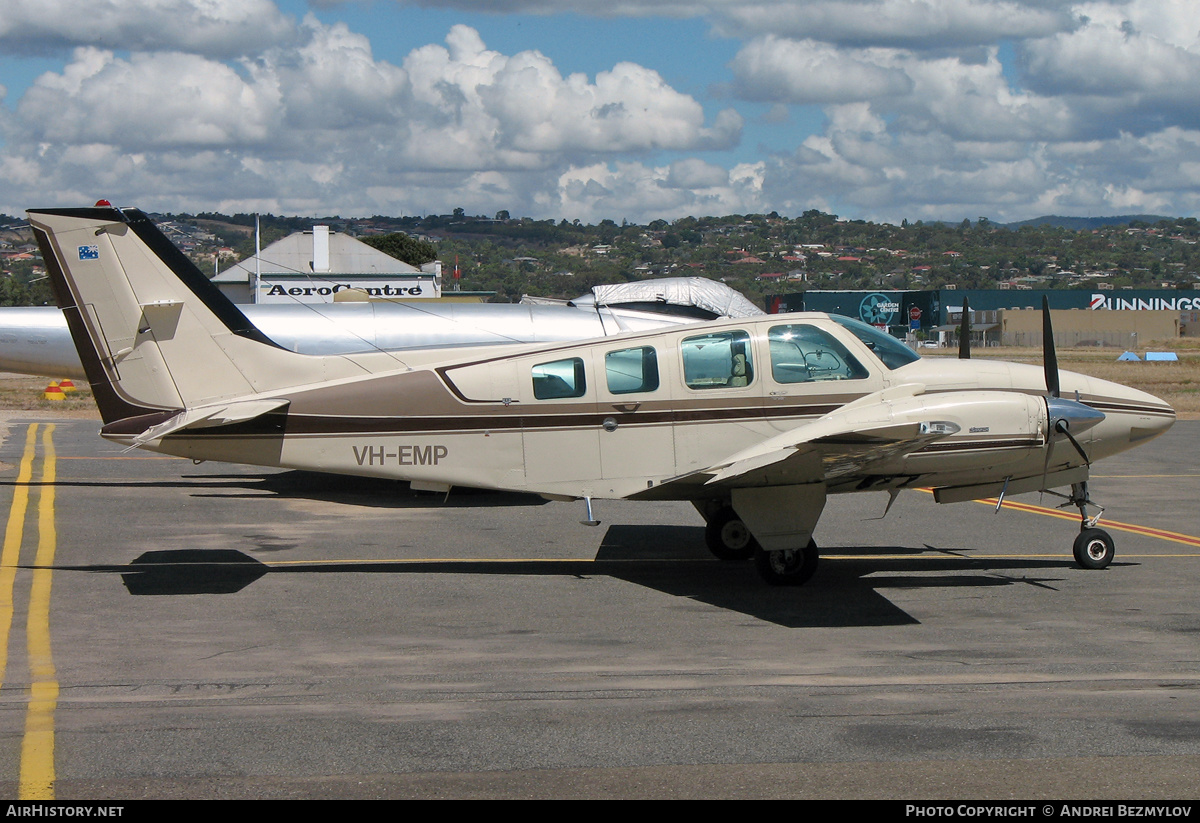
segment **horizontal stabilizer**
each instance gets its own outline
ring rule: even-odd
[[[133,438],[132,447],[139,447],[149,444],[156,444],[169,435],[187,429],[207,428],[248,421],[288,405],[290,401],[286,399],[250,399],[246,400],[190,408],[162,423],[151,427]]]

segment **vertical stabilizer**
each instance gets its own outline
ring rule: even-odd
[[[140,211],[97,208],[32,210],[28,211],[59,305],[64,313],[106,425],[129,420],[121,428],[134,430],[158,423],[189,407],[323,379],[325,358],[300,356],[279,348],[257,330],[233,304]]]

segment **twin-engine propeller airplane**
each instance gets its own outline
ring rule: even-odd
[[[813,313],[770,315],[643,331],[579,342],[317,356],[288,352],[263,335],[138,210],[103,207],[31,210],[28,214],[103,419],[102,436],[131,446],[189,458],[409,480],[416,488],[447,490],[455,484],[585,501],[590,524],[593,498],[689,500],[705,516],[708,548],[724,559],[753,558],[770,584],[802,584],[815,572],[819,553],[812,536],[829,493],[931,488],[942,503],[1070,486],[1066,504],[1078,507],[1082,525],[1073,554],[1085,568],[1104,568],[1114,557],[1113,539],[1097,526],[1087,485],[1090,463],[1150,439],[1171,427],[1175,412],[1161,400],[1137,390],[1057,369],[1049,332],[1045,368],[985,360],[924,360],[892,337],[854,320]]]

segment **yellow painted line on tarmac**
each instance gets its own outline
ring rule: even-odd
[[[489,558],[482,557],[460,558],[445,558],[427,557],[425,558],[342,559],[323,559],[280,561],[258,561],[269,567],[296,565],[359,565],[382,564],[452,564],[456,563],[467,564],[490,563],[535,564],[594,563],[599,564],[652,563],[662,563],[665,559],[645,558],[640,559],[600,560],[593,558]],[[139,563],[139,568],[145,567]],[[231,565],[245,565],[235,563]]]
[[[1200,537],[1179,533],[1172,531],[1107,519],[1099,525],[1106,529],[1121,531],[1151,537],[1181,544],[1200,548]],[[1073,512],[1005,499],[1002,508],[1079,522],[1079,515]],[[994,497],[972,501],[995,508],[999,499]],[[926,492],[932,494],[932,489],[920,489]],[[1123,556],[1131,556],[1126,553],[1122,553]],[[1183,556],[1197,556],[1189,554]]]
[[[3,547],[0,551],[0,686],[4,681],[7,664],[9,637],[14,614],[14,603],[13,596],[29,496],[29,484],[31,480],[36,449],[37,423],[27,427],[24,453],[22,457],[16,481],[13,487],[13,498],[5,531]]]
[[[42,461],[37,518],[38,543],[31,583],[26,622],[26,644],[31,683],[20,756],[18,795],[21,800],[53,800],[55,778],[54,755],[54,717],[59,689],[50,644],[50,598],[53,566],[57,544],[55,518],[56,451],[52,437],[56,425],[50,424],[41,430]],[[36,459],[39,424],[30,424],[26,430],[25,446],[13,492],[0,558],[0,685],[7,672],[8,652],[14,613],[14,596]]]
[[[58,458],[62,460],[167,460],[178,461],[191,459],[168,455],[159,455],[135,454],[127,456],[91,456],[87,455],[67,456]]]
[[[19,793],[22,800],[54,800],[55,767],[54,758],[55,727],[54,723],[59,687],[51,651],[50,630],[50,599],[53,567],[57,546],[55,516],[56,456],[52,435],[56,426],[49,424],[42,435],[43,457],[42,482],[38,512],[39,539],[32,579],[26,629],[28,659],[31,676],[31,692],[28,704],[21,750]]]

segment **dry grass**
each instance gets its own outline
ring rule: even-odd
[[[45,400],[43,394],[51,381],[46,378],[9,374],[0,374],[0,410],[50,412],[62,417],[99,419],[99,414],[91,393],[84,381],[77,381],[77,391],[67,394],[66,399],[57,401]]]

